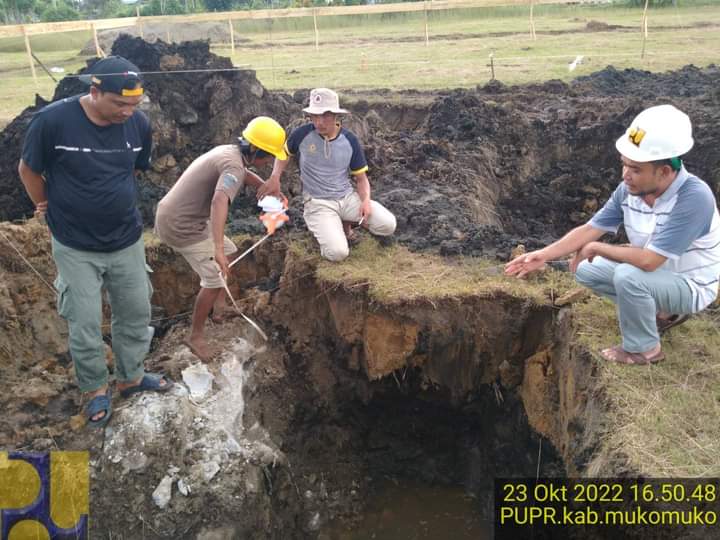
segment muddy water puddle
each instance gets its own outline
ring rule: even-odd
[[[467,493],[462,487],[442,486],[430,486],[406,480],[395,481],[385,480],[376,486],[359,523],[351,529],[332,523],[325,531],[324,537],[333,540],[446,540],[450,538],[457,540],[490,540],[492,536],[492,522],[482,519],[479,500],[474,496]]]

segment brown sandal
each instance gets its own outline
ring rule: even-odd
[[[655,364],[665,359],[665,356],[662,350],[647,358],[641,353],[633,353],[626,351],[619,345],[605,349],[613,352],[615,356],[614,358],[610,358],[603,353],[604,350],[599,353],[604,360],[618,363],[626,365],[646,365]]]
[[[667,318],[656,317],[656,321],[657,327],[659,334],[662,334],[668,330],[673,327],[681,324],[685,322],[690,318],[690,314],[674,314]]]

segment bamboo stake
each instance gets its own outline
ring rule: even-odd
[[[231,19],[228,19],[229,30],[231,49],[231,54],[234,56],[235,52],[234,31]]]
[[[530,22],[532,39],[536,41],[536,32],[534,20],[534,6],[535,2],[534,0],[530,0],[531,4],[530,5]]]
[[[169,29],[166,29],[166,43],[170,44],[171,42],[170,34]]]
[[[317,23],[317,16],[316,11],[317,10],[313,9],[313,21],[314,25],[315,41],[315,48],[317,52],[319,49],[319,35]]]
[[[140,14],[139,6],[136,6],[137,23],[139,32],[139,36],[144,40],[143,27]]]
[[[38,82],[34,64],[32,51],[28,34],[23,25],[23,32],[25,44],[32,75],[36,89],[38,88]]]
[[[424,21],[425,39],[425,43],[426,47],[429,47],[429,30],[428,17],[427,0],[425,0],[424,3],[425,10],[424,11]]]
[[[94,43],[96,51],[96,55],[101,58],[107,57],[106,56],[104,52],[100,46],[98,38],[96,26],[93,22],[91,25],[93,36]]]
[[[641,31],[643,35],[642,47],[641,52],[641,59],[644,59],[646,45],[646,41],[648,36],[647,17],[647,13],[649,4],[649,0],[645,0],[645,4],[643,12],[642,20],[641,25]]]

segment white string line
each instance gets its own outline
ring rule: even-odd
[[[17,253],[22,260],[53,293],[58,293],[56,289],[46,281],[42,275],[20,251],[10,239],[0,230],[0,234],[5,240]],[[186,316],[194,312],[188,311],[171,316],[153,319],[149,322],[157,322],[165,320],[169,320]],[[285,282],[286,285],[291,284],[299,280],[309,276],[316,272],[312,271]],[[237,300],[239,302],[245,301],[259,296],[268,291],[262,291],[257,293],[246,296]],[[302,259],[301,262],[307,262],[321,259],[318,256],[312,256],[305,259]],[[110,324],[105,324],[101,326],[104,328],[110,327]],[[279,286],[272,289],[274,290],[279,290]]]
[[[232,68],[214,68],[179,70],[153,71],[145,71],[139,73],[142,75],[176,75],[198,73],[212,73],[254,71],[272,71],[292,69],[299,70],[314,70],[335,67],[342,64],[347,64],[347,59],[334,64],[304,65],[300,67],[296,65],[256,67],[246,64]],[[494,56],[494,64],[502,66],[502,61],[514,61],[523,60],[530,63],[536,60],[551,59],[568,59],[581,54],[589,59],[596,58],[603,58],[608,59],[617,58],[636,57],[638,52],[597,54],[585,52],[577,53],[573,52],[563,55],[498,56]],[[486,62],[487,58],[483,56],[469,59],[465,58],[446,59],[439,63],[435,61],[423,60],[412,60],[389,62],[367,62],[367,67],[380,67],[404,65],[444,65],[456,63],[471,65],[475,62]],[[664,52],[646,52],[646,57],[677,57],[686,56],[690,58],[697,58],[716,57],[720,51],[712,51],[707,49],[702,51]],[[64,78],[79,78],[85,74],[67,74]],[[14,97],[26,95],[26,93],[5,94]],[[29,78],[26,76],[15,79],[24,79]],[[122,75],[118,73],[108,75]]]
[[[12,248],[16,251],[19,256],[25,263],[39,278],[53,293],[56,293],[57,291],[53,286],[48,283],[40,273],[23,255],[17,247],[10,240],[1,230],[0,234]]]

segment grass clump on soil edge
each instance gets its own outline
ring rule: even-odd
[[[375,239],[366,238],[353,248],[349,257],[340,264],[322,260],[317,265],[317,277],[328,286],[367,287],[371,300],[388,304],[469,296],[492,297],[499,295],[507,295],[525,299],[537,305],[551,304],[554,299],[574,288],[575,284],[569,274],[550,270],[528,280],[523,280],[507,277],[503,274],[503,264],[493,260],[468,257],[449,259],[430,254],[412,252],[400,245],[382,247]]]
[[[655,366],[626,366],[594,359],[597,385],[606,394],[605,431],[599,442],[598,455],[626,457],[625,470],[630,473],[653,477],[688,477],[720,475],[720,372],[720,311],[709,310],[672,329],[661,339],[666,360]],[[349,258],[339,264],[319,260],[316,271],[317,278],[328,287],[365,288],[373,301],[388,304],[423,301],[452,297],[512,295],[539,305],[551,305],[554,299],[578,287],[570,273],[549,270],[525,281],[506,277],[497,261],[469,258],[446,259],[435,255],[411,252],[402,246],[382,247],[373,239],[367,238],[352,249]],[[593,352],[621,342],[614,303],[591,294],[587,300],[572,306],[574,332],[572,338],[579,346]],[[291,241],[290,250],[305,259],[318,248],[308,236]],[[594,471],[591,466],[589,471],[592,476],[603,476],[603,470]]]
[[[650,477],[704,477],[720,475],[720,426],[717,420],[720,415],[720,332],[718,328],[719,311],[709,310],[692,318],[689,322],[671,329],[662,339],[662,347],[667,359],[655,366],[625,366],[596,359],[598,385],[604,388],[608,405],[606,416],[607,430],[601,444],[601,453],[608,455],[626,455],[628,469],[638,474]],[[593,295],[587,302],[573,306],[577,343],[594,352],[620,342],[615,306],[608,300]]]

